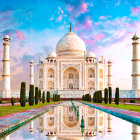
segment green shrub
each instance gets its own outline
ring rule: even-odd
[[[14,106],[15,100],[12,96],[11,101],[12,106]]]
[[[115,104],[118,105],[119,103],[119,88],[116,88],[115,97]]]
[[[21,83],[20,96],[20,103],[21,107],[24,107],[26,104],[26,83],[24,82]]]
[[[0,104],[2,104],[2,99],[0,99]]]
[[[42,99],[42,103],[45,103],[45,92],[43,91]]]
[[[50,100],[50,93],[51,92],[47,91],[47,101],[49,104]],[[56,95],[56,94],[55,93],[55,95]]]
[[[39,101],[41,101],[41,89],[39,89]]]
[[[135,100],[132,100],[131,98],[130,103],[135,103]]]
[[[112,102],[112,89],[113,88],[109,87],[109,104],[113,103]]]
[[[38,104],[39,96],[39,91],[38,87],[35,87],[35,104]]]
[[[34,85],[30,85],[29,94],[29,105],[32,106],[33,106],[34,102]]]
[[[106,105],[108,102],[108,89],[106,87],[104,90],[104,101]]]

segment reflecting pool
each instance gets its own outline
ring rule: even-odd
[[[99,140],[103,139],[104,140],[140,140],[140,126],[131,123],[98,110],[78,102],[74,102],[73,101],[74,105],[69,101],[65,102],[63,102],[63,103],[34,120],[2,139],[7,140],[26,140],[24,139],[31,140],[67,140],[71,139],[76,140]],[[73,109],[75,105],[76,109]],[[83,132],[83,137],[82,135]]]

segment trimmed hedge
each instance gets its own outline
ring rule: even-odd
[[[24,82],[21,83],[20,96],[20,103],[21,107],[24,107],[26,104],[26,83]]]

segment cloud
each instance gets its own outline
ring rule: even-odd
[[[139,15],[140,13],[140,7],[135,7],[131,9],[132,15]]]
[[[25,39],[21,31],[17,30],[16,32],[18,40],[20,40]]]
[[[52,17],[48,20],[53,20],[55,18],[53,17]]]

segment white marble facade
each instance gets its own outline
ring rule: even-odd
[[[92,93],[96,90],[103,90],[105,86],[105,60],[101,59],[102,60],[98,60],[98,56],[97,58],[92,51],[86,51],[86,47],[85,44],[81,38],[71,31],[62,37],[59,41],[56,46],[56,53],[52,51],[44,61],[43,61],[39,59],[37,65],[37,72],[38,76],[37,81],[38,87],[42,89],[44,91],[49,91],[52,93],[56,93],[61,94],[61,97],[67,97],[71,98],[75,97],[78,98],[82,97],[83,94],[88,93]]]

